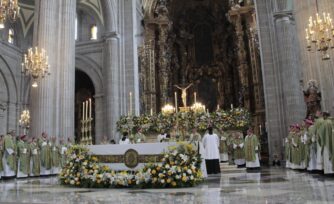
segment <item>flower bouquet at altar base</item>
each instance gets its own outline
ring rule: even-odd
[[[170,149],[164,156],[161,164],[149,164],[137,172],[125,171],[116,172],[112,170],[107,166],[99,164],[96,157],[89,155],[88,150],[82,146],[74,146],[70,148],[67,161],[59,176],[60,184],[72,186],[90,188],[105,188],[126,187],[147,188],[170,187],[188,187],[196,185],[203,180],[202,173],[200,169],[201,158],[197,153],[192,146],[186,143],[179,143],[178,145]]]

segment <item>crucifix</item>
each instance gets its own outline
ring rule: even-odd
[[[182,98],[182,102],[184,107],[187,107],[187,89],[188,89],[193,85],[192,83],[190,84],[189,85],[185,87],[181,87],[177,85],[174,85],[174,86],[182,91],[181,98]]]

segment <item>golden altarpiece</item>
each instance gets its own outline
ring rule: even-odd
[[[252,0],[244,1],[240,5],[239,1],[203,0],[191,0],[187,1],[171,0],[158,0],[151,11],[144,11],[145,16],[143,21],[144,31],[144,42],[139,52],[141,89],[141,107],[142,113],[150,114],[150,112],[157,113],[165,103],[173,103],[174,92],[180,91],[174,85],[184,86],[191,83],[193,84],[190,91],[198,94],[197,100],[204,104],[210,111],[214,111],[218,106],[227,109],[233,104],[234,108],[240,106],[249,109],[254,115],[254,126],[259,134],[259,127],[264,127],[265,115],[263,88],[259,47],[256,25],[255,9]],[[193,102],[193,97],[189,93],[187,101]]]

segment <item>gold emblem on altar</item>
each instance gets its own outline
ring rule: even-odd
[[[138,153],[137,151],[133,149],[130,149],[126,151],[124,155],[124,164],[129,168],[134,168],[138,165],[139,161]]]

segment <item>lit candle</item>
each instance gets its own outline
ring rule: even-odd
[[[92,102],[90,97],[89,102],[89,117],[91,120],[92,116]]]
[[[194,92],[194,101],[196,104],[197,100],[197,96],[196,98],[197,94],[198,93]]]
[[[21,64],[22,68],[22,74],[24,71],[24,63]]]
[[[178,112],[178,108],[177,99],[177,92],[174,93],[175,99],[175,106],[176,112]]]
[[[82,116],[82,120],[84,120],[85,112],[85,102],[83,102]]]
[[[233,109],[233,104],[231,104],[231,109]]]
[[[85,118],[87,121],[88,117],[88,101],[85,101],[86,109],[85,114]]]
[[[132,115],[132,92],[129,93],[130,99],[130,114],[128,115]]]

